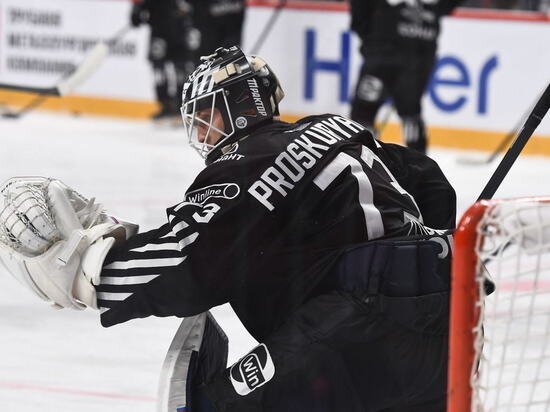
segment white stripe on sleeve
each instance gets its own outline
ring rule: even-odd
[[[177,233],[182,230],[190,226],[186,223],[187,222],[181,221],[173,226],[172,229],[172,233],[176,234]]]
[[[161,275],[157,274],[153,275],[144,275],[121,277],[101,277],[101,285],[130,285],[143,284],[147,283]]]
[[[104,269],[115,269],[124,270],[134,268],[141,268],[164,267],[177,266],[187,258],[185,257],[181,258],[179,257],[177,258],[172,258],[150,259],[138,259],[126,261],[115,261],[104,267]]]
[[[97,297],[97,298],[101,300],[114,301],[120,301],[124,300],[133,294],[131,293],[122,293],[102,292],[98,292]]]
[[[177,242],[173,242],[175,243],[152,244],[148,244],[144,246],[128,250],[131,251],[136,252],[157,251],[180,250],[180,248]]]
[[[191,244],[196,240],[199,235],[197,232],[194,233],[186,237],[179,241],[179,247],[182,249]]]

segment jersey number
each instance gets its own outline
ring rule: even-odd
[[[384,235],[384,227],[381,213],[374,204],[374,197],[372,185],[360,161],[345,153],[340,153],[314,178],[314,182],[323,192],[349,165],[352,176],[356,178],[358,185],[358,200],[365,216],[366,228],[369,239],[373,239],[378,238]],[[420,217],[420,212],[413,197],[402,188],[381,160],[367,147],[363,145],[361,154],[361,158],[371,169],[375,161],[382,165],[388,175],[391,184],[400,194],[408,196],[414,205]]]
[[[217,212],[220,210],[220,206],[214,203],[209,203],[205,205],[204,205],[200,215],[199,212],[195,212],[193,215],[194,220],[198,223],[208,223],[215,214]]]

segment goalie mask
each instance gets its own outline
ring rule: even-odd
[[[250,134],[253,130],[279,114],[278,105],[284,94],[275,75],[265,61],[255,56],[247,56],[236,46],[227,49],[219,47],[214,54],[202,58],[203,62],[189,77],[183,87],[181,111],[186,134],[190,144],[209,164],[221,154],[223,148]]]

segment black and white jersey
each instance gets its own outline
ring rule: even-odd
[[[151,316],[190,316],[229,301],[243,323],[259,341],[282,323],[289,314],[309,298],[331,287],[331,270],[344,249],[351,245],[375,239],[424,233],[423,216],[413,195],[405,190],[392,173],[387,163],[398,164],[391,158],[411,151],[402,148],[396,151],[379,143],[359,124],[340,116],[327,114],[305,118],[293,124],[275,122],[263,127],[235,144],[201,172],[186,193],[184,201],[167,210],[168,223],[157,229],[137,235],[109,253],[101,274],[101,284],[97,287],[102,325],[109,326],[135,318]],[[440,187],[447,191],[448,182],[442,177]],[[413,158],[424,158],[431,166],[436,163],[416,153]],[[430,172],[434,181],[441,174],[436,165],[437,174]],[[405,179],[412,188],[413,175]]]
[[[393,52],[397,49],[403,51],[415,53],[422,51],[435,50],[440,28],[440,17],[450,13],[462,0],[366,0],[350,0],[350,6],[352,19],[351,28],[361,37],[366,53]]]

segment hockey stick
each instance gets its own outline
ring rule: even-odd
[[[106,41],[99,41],[92,49],[76,69],[71,73],[62,77],[60,81],[55,85],[51,87],[36,87],[16,85],[12,84],[0,83],[0,89],[6,89],[16,91],[35,93],[39,94],[20,110],[16,112],[10,112],[2,113],[2,118],[8,118],[15,119],[30,111],[41,104],[50,96],[64,96],[70,93],[87,79],[99,66],[107,55],[109,50],[109,44],[115,43],[121,39],[131,27],[126,25],[116,33],[113,37]]]
[[[488,157],[481,159],[470,157],[463,157],[457,158],[457,162],[461,164],[470,165],[486,165],[491,163],[498,157],[501,152],[505,150],[510,143],[517,135],[519,129],[523,123],[523,117],[522,122],[517,124],[512,131],[506,134],[497,147]]]
[[[492,198],[515,161],[540,123],[547,113],[550,107],[550,85],[549,83],[525,122],[520,133],[512,145],[508,150],[498,166],[479,196],[477,201]]]
[[[517,135],[525,120],[532,109],[532,106],[519,120],[512,130],[507,133],[496,148],[494,150],[488,157],[483,159],[479,159],[468,157],[462,157],[457,159],[457,163],[472,165],[484,165],[489,164],[495,160],[499,155],[499,154],[505,150]]]
[[[5,112],[1,114],[1,118],[17,119],[18,118],[42,104],[50,96],[41,94],[35,97],[27,104],[17,112]]]
[[[251,50],[251,54],[257,54],[260,50],[268,36],[279,16],[282,10],[285,6],[288,0],[279,0],[279,3],[275,7],[268,21],[265,25]]]
[[[35,93],[46,96],[62,96],[67,94],[86,79],[99,64],[107,54],[108,46],[103,42],[99,42],[86,57],[76,70],[64,77],[55,85],[51,87],[41,87],[25,86],[13,84],[0,83],[0,89],[5,89],[24,92]]]

